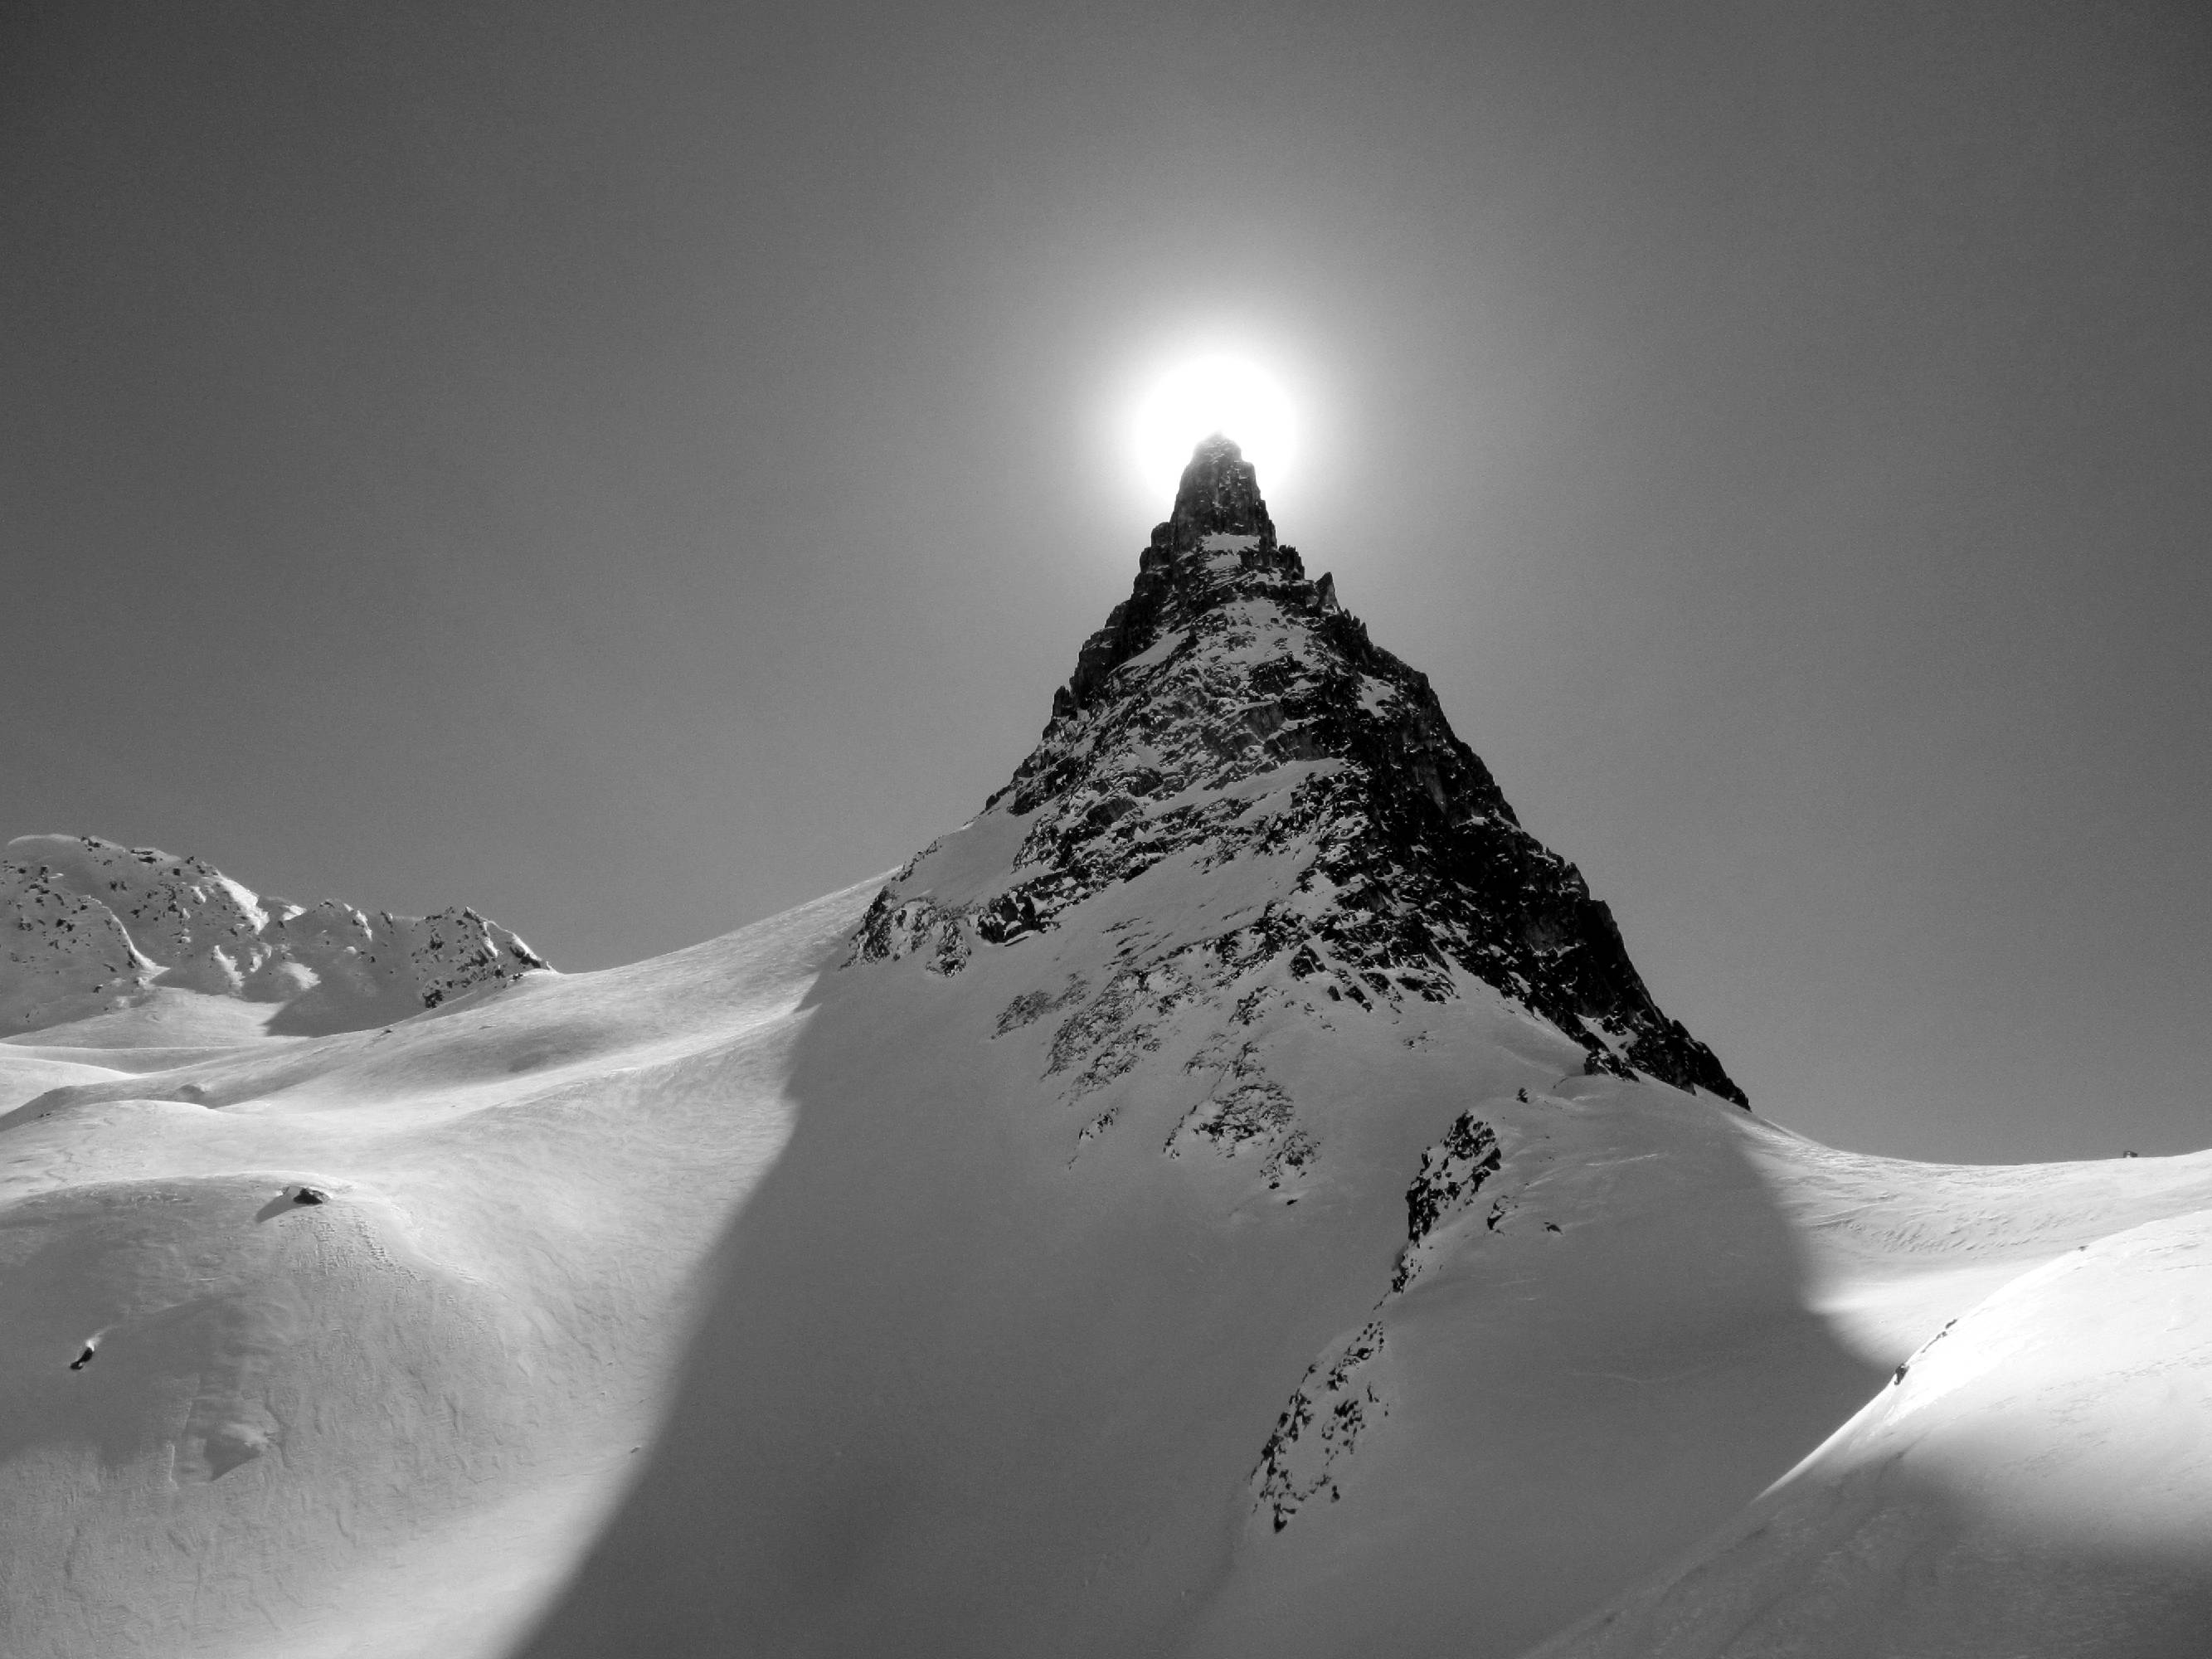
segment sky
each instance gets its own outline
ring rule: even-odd
[[[1132,414],[1152,379],[1194,353],[1233,349],[1267,364],[1297,403],[1298,454],[1266,489],[1278,527],[1389,648],[1421,669],[1533,831],[1583,868],[1663,1006],[1714,1048],[1764,1114],[1832,1144],[1904,1156],[2007,1161],[2212,1146],[2207,525],[2212,508],[2212,15],[2185,3],[1066,5],[68,3],[0,12],[0,833],[83,832],[201,855],[260,891],[414,912],[468,902],[576,969],[676,949],[888,868],[974,812],[1025,753],[1169,500],[1130,461]]]

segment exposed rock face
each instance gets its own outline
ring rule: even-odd
[[[463,908],[422,918],[366,913],[329,901],[310,907],[258,896],[199,860],[90,838],[35,835],[9,842],[0,869],[0,913],[7,934],[0,956],[0,1034],[25,1031],[127,1008],[161,986],[274,1005],[270,1030],[313,1034],[386,1023],[485,984],[507,982],[548,963],[512,933]]]
[[[1295,549],[1279,544],[1253,471],[1230,441],[1203,442],[1183,475],[1173,513],[1142,553],[1133,591],[1083,648],[1040,743],[965,836],[1000,815],[1019,824],[1019,847],[1001,879],[955,884],[935,879],[928,848],[879,896],[858,940],[862,960],[923,955],[938,972],[957,972],[975,948],[1002,946],[1047,928],[1071,907],[1179,855],[1215,872],[1241,859],[1294,860],[1293,895],[1267,902],[1240,928],[1104,987],[1086,1012],[1093,1030],[1139,1019],[1148,995],[1159,1011],[1279,962],[1302,988],[1364,1007],[1455,996],[1455,972],[1481,980],[1557,1025],[1586,1049],[1588,1069],[1658,1079],[1747,1103],[1710,1050],[1658,1009],[1627,955],[1614,920],[1574,867],[1524,831],[1480,759],[1451,732],[1426,678],[1371,642],[1363,624],[1338,604],[1330,576],[1309,580]],[[1282,1116],[1255,1096],[1230,1129]]]
[[[1330,1502],[1339,1498],[1338,1466],[1357,1450],[1361,1434],[1389,1414],[1389,1404],[1370,1375],[1388,1341],[1382,1323],[1370,1322],[1325,1359],[1312,1365],[1282,1413],[1265,1447],[1253,1481],[1257,1489],[1255,1508],[1269,1516],[1273,1531],[1281,1532],[1301,1507],[1326,1493]]]

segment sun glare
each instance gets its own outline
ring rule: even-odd
[[[1263,490],[1279,483],[1292,459],[1293,418],[1290,399],[1279,382],[1246,358],[1215,355],[1185,362],[1159,380],[1139,404],[1134,426],[1134,453],[1146,489],[1155,495],[1171,495],[1196,442],[1218,432],[1232,439],[1257,469]]]

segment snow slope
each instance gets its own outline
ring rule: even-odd
[[[1185,1067],[1206,1030],[1173,1030],[1111,1089],[1067,1099],[1036,1088],[1053,1048],[1048,1018],[997,1036],[994,1011],[1104,968],[1122,922],[1175,909],[1174,872],[1154,873],[1055,939],[969,966],[949,986],[916,972],[892,995],[854,973],[830,976],[793,1060],[799,1131],[733,1231],[726,1266],[655,1460],[530,1655],[714,1651],[744,1631],[763,1653],[1516,1654],[1716,1528],[1845,1419],[1983,1285],[2142,1218],[2212,1206],[2212,1158],[2014,1172],[1963,1218],[1955,1207],[1978,1174],[1839,1156],[1702,1097],[1584,1073],[1580,1046],[1474,988],[1446,1015],[1354,1012],[1267,1057],[1320,1151],[1292,1176],[1255,1146],[1225,1155],[1178,1134],[1199,1090]],[[1463,1115],[1492,1127],[1501,1167],[1454,1198],[1409,1256],[1407,1187],[1452,1163]]]
[[[1203,446],[1125,604],[1086,647],[1037,748],[978,817],[879,881],[678,955],[611,972],[490,984],[381,1029],[289,1037],[224,1025],[195,992],[1,1043],[0,1302],[0,1651],[41,1656],[1179,1655],[1642,1653],[2002,1652],[2093,1626],[2131,1654],[2193,1654],[2209,1583],[2200,1239],[2212,1213],[2212,1156],[1984,1170],[1910,1165],[1827,1150],[1753,1116],[1714,1054],[1660,1010],[1573,866],[1530,839],[1429,695],[1282,547],[1233,446]]]
[[[1936,1652],[1972,1659],[2019,1655],[2165,1656],[2203,1652],[2212,1632],[2212,1212],[2202,1210],[2124,1229],[2048,1260],[1942,1326],[1901,1365],[1893,1383],[1704,1547],[1540,1650],[1547,1659],[1601,1655],[1680,1659],[1778,1654],[1822,1656]]]
[[[866,899],[860,889],[672,957],[583,978],[544,975],[460,998],[386,1029],[301,1041],[264,1039],[137,1076],[19,1044],[0,1044],[0,1078],[18,1097],[66,1075],[0,1122],[0,1651],[14,1656],[497,1653],[554,1584],[634,1467],[683,1333],[693,1275],[731,1206],[757,1181],[790,1133],[792,1105],[781,1083],[801,994]]]
[[[766,1651],[1516,1651],[1696,1540],[1847,1416],[1980,1288],[2155,1217],[2212,1206],[2212,1159],[1984,1171],[1928,1169],[1835,1154],[1698,1097],[1579,1071],[1579,1050],[1498,998],[1462,1047],[1382,1019],[1340,1025],[1293,1075],[1346,1106],[1321,1122],[1328,1171],[1287,1195],[1248,1160],[1166,1158],[1172,1104],[1085,1142],[1085,1114],[1021,1098],[1045,1060],[1048,1032],[961,1016],[959,982],[911,975],[894,1007],[833,965],[871,892],[866,888],[678,957],[605,975],[544,977],[375,1033],[275,1045],[44,1100],[5,1126],[0,1513],[8,1653],[496,1655],[550,1601],[536,1652],[714,1651],[742,1628]],[[1501,1166],[1426,1233],[1405,1289],[1406,1188],[1473,1105],[1497,1127]],[[1367,1421],[1279,1444],[1279,1414],[1303,1393],[1325,1425],[1349,1395]],[[2203,1521],[2203,1482],[2180,1465],[2170,1547]],[[706,1325],[677,1363],[702,1262]],[[563,1597],[563,1575],[605,1524],[598,1556]],[[1371,1325],[1381,1351],[1327,1382]],[[282,1201],[303,1181],[332,1194],[321,1207]],[[2154,1613],[2189,1605],[2170,1584],[2141,1601]]]

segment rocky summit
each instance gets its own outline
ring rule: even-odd
[[[957,973],[975,949],[1003,949],[1053,927],[1072,906],[1172,859],[1210,872],[1262,856],[1291,878],[1217,935],[1174,938],[1121,963],[1115,979],[1067,1017],[1070,1035],[1154,1022],[1193,994],[1233,993],[1237,1024],[1250,1024],[1266,1005],[1308,1006],[1315,997],[1363,1007],[1452,1000],[1471,977],[1549,1020],[1585,1049],[1589,1072],[1649,1077],[1748,1105],[1711,1050],[1660,1010],[1631,961],[1612,915],[1575,867],[1524,830],[1482,760],[1452,732],[1427,678],[1372,642],[1364,624],[1339,603],[1329,574],[1309,580],[1296,548],[1279,544],[1252,466],[1226,437],[1200,443],[1182,476],[1171,516],[1152,532],[1130,595],[1084,646],[1039,744],[967,833],[996,816],[1018,825],[1018,846],[1002,876],[967,893],[948,893],[939,843],[918,856],[878,896],[858,940],[862,960],[921,955],[936,972]]]

